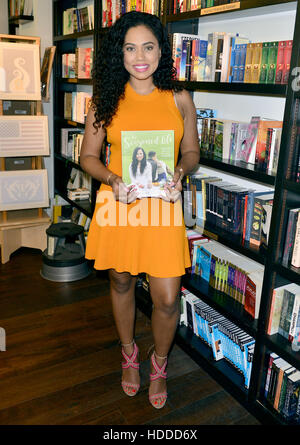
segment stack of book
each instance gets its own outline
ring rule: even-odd
[[[200,36],[195,34],[177,33],[169,35],[172,48],[172,53],[177,74],[177,80],[184,81],[200,81],[267,84],[287,84],[289,75],[292,46],[292,40],[260,42],[251,42],[249,38],[234,34],[223,32],[212,32],[205,36]]]
[[[86,31],[94,29],[94,2],[84,7],[78,8],[72,7],[67,9],[63,11],[63,35],[72,34],[78,32]]]
[[[296,267],[300,267],[300,208],[296,208],[288,210],[288,217],[286,233],[283,253],[282,260],[282,264],[287,267],[291,264],[292,266]]]
[[[181,290],[181,310],[180,323],[191,329],[193,333],[206,343],[206,345],[212,349],[213,357],[216,361],[224,359],[229,363],[243,376],[245,387],[249,387],[255,343],[254,338],[249,335],[189,291],[182,287]]]
[[[8,1],[9,13],[9,17],[19,17],[24,15],[25,16],[32,16],[33,14],[33,0],[10,0]]]
[[[102,27],[110,27],[119,17],[127,12],[134,10],[149,13],[155,15],[159,15],[159,6],[160,4],[158,0],[149,0],[145,1],[139,0],[132,0],[128,1],[120,0],[108,0],[103,2],[102,3]]]
[[[192,274],[198,275],[210,285],[214,289],[224,293],[240,303],[249,314],[254,318],[258,318],[262,288],[264,271],[264,266],[236,252],[213,240],[209,240],[208,242],[194,245],[192,265]]]
[[[253,116],[249,122],[243,122],[219,118],[216,117],[216,110],[211,110],[210,113],[214,117],[204,117],[209,112],[203,109],[197,110],[197,123],[199,138],[201,156],[209,159],[222,160],[233,162],[240,161],[255,165],[256,170],[270,174],[275,175],[277,171],[282,131],[282,121]]]
[[[249,187],[240,186],[234,183],[225,181],[218,177],[201,173],[191,176],[187,176],[183,184],[184,206],[184,218],[187,226],[197,229],[202,234],[204,228],[222,233],[230,234],[233,239],[238,242],[242,242],[254,249],[258,250],[267,246],[268,242],[273,204],[274,192],[272,189],[256,189]]]
[[[91,103],[92,94],[87,92],[64,92],[64,117],[65,119],[84,124],[86,119],[87,114]]]
[[[299,395],[300,391],[300,371],[291,365],[275,353],[271,353],[269,357],[269,361],[268,365],[264,396],[268,403],[284,418],[285,422],[292,424],[300,424],[300,399]]]
[[[78,168],[72,168],[69,179],[67,185],[67,190],[68,198],[72,200],[81,200],[90,199],[91,193],[91,177],[86,173],[77,169]]]
[[[222,5],[227,5],[232,6],[233,3],[240,3],[240,0],[189,0],[183,1],[177,0],[173,0],[173,1],[170,6],[171,10],[170,12],[175,14],[200,9],[215,8]]]
[[[278,334],[285,338],[289,343],[298,345],[299,341],[300,331],[300,286],[294,283],[290,283],[273,289],[272,299],[268,324],[267,332],[269,335]]]
[[[91,76],[93,64],[93,48],[83,48],[79,47],[81,48],[76,48],[75,53],[66,53],[62,54],[62,77],[65,78],[91,79]]]
[[[76,128],[61,128],[61,155],[65,157],[70,159],[75,162],[79,162],[80,158],[80,152],[83,139],[84,135],[84,130]]]

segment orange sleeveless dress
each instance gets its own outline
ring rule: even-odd
[[[147,198],[139,199],[128,205],[115,200],[110,186],[102,184],[97,194],[95,209],[89,230],[86,248],[86,258],[95,260],[94,265],[96,270],[114,269],[118,272],[128,272],[135,275],[143,272],[155,277],[173,277],[185,275],[185,268],[190,267],[190,256],[183,217],[181,200],[171,203],[155,198]],[[161,92],[156,88],[148,95],[138,95],[128,82],[125,89],[125,97],[120,101],[118,110],[107,130],[107,138],[111,146],[109,169],[118,175],[122,177],[121,138],[121,131],[174,130],[174,157],[176,166],[179,151],[179,147],[183,134],[183,119],[175,103],[172,92]]]

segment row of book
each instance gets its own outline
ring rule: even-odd
[[[61,128],[61,155],[73,161],[78,163],[80,159],[80,152],[84,134],[84,130],[76,128]]]
[[[91,180],[91,176],[84,172],[76,168],[72,168],[69,179],[67,185],[67,190],[68,198],[72,200],[90,200],[91,196],[91,191],[92,185]]]
[[[89,79],[92,77],[93,59],[93,48],[80,48],[75,48],[75,53],[66,53],[62,54],[62,78],[68,78]]]
[[[8,4],[9,12],[9,17],[29,16],[33,16],[33,0],[9,0]]]
[[[244,385],[248,390],[250,381],[255,344],[254,338],[248,334],[200,299],[183,287],[181,289],[181,310],[180,323],[191,329],[195,335],[199,337],[207,346],[211,348],[214,360],[218,361],[224,359],[240,373],[244,380]]]
[[[186,226],[191,228],[195,227],[202,232],[204,227],[230,235],[237,241],[257,250],[268,245],[268,241],[272,212],[274,192],[271,188],[266,190],[244,187],[231,182],[223,181],[220,177],[214,176],[210,176],[204,173],[195,175],[188,175],[185,180],[183,185],[184,197],[184,218]]]
[[[201,156],[210,159],[231,161],[229,162],[241,161],[255,165],[255,169],[272,175],[276,175],[278,164],[283,122],[282,121],[253,116],[249,122],[244,122],[213,117],[214,118],[201,117],[201,109],[197,111],[197,124]],[[212,114],[216,116],[215,110],[211,110]],[[206,111],[203,115],[207,115]]]
[[[94,28],[94,4],[92,3],[88,5],[80,8],[71,7],[63,11],[63,35],[73,34],[73,33],[91,30],[95,29]]]
[[[200,9],[204,9],[211,8],[223,5],[229,5],[235,3],[240,3],[239,0],[182,0],[174,0],[170,4],[169,8],[169,12],[174,14],[191,11]]]
[[[237,34],[221,32],[211,32],[205,37],[193,34],[175,33],[170,35],[170,40],[177,80],[184,81],[210,81],[214,82],[276,84],[287,84],[289,75],[292,46],[292,40],[265,42],[251,42],[249,38]]]
[[[287,267],[291,265],[298,268],[300,267],[300,208],[295,208],[288,211],[288,216],[286,230],[283,253],[282,258],[282,264]]]
[[[254,319],[258,318],[262,288],[264,271],[264,266],[242,255],[237,253],[214,240],[201,241],[194,241],[194,245],[192,263],[192,273],[199,276],[208,283],[210,287],[231,297],[243,306],[245,311]]]
[[[159,6],[160,2],[157,0],[102,0],[102,27],[108,27],[112,25],[119,17],[127,12],[135,10],[137,11],[146,12],[155,15],[159,15]]]
[[[91,218],[86,215],[77,208],[65,203],[65,200],[62,204],[61,199],[58,195],[55,195],[54,200],[52,211],[52,223],[62,223],[71,222],[80,225],[84,227],[84,233],[86,237],[90,226]]]
[[[264,390],[264,396],[267,401],[283,418],[288,424],[300,424],[300,371],[285,360],[280,357],[275,353],[271,353],[269,359]]]
[[[293,349],[298,350],[300,349],[300,286],[295,283],[290,283],[273,289],[267,332],[270,335],[278,334],[285,338],[292,346]]]
[[[65,119],[84,124],[87,116],[88,110],[90,106],[92,95],[91,93],[83,92],[64,92],[64,117]]]

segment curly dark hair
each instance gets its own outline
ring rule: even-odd
[[[125,14],[114,23],[103,38],[99,49],[94,60],[93,71],[93,83],[94,89],[92,101],[95,112],[95,118],[94,127],[97,129],[101,124],[105,128],[109,126],[117,110],[120,98],[124,98],[125,86],[128,81],[130,76],[124,66],[123,57],[123,45],[126,33],[130,28],[142,25],[148,27],[158,40],[161,56],[158,67],[153,76],[154,85],[161,90],[180,91],[182,88],[174,84],[176,76],[176,70],[173,63],[172,54],[167,32],[157,16],[142,12],[132,11]]]

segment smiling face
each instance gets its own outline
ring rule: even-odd
[[[128,30],[125,36],[123,47],[124,61],[124,66],[130,75],[131,78],[138,80],[145,80],[150,78],[156,70],[158,66],[161,54],[158,41],[155,36],[150,30],[150,29],[143,25],[138,25],[140,26],[133,27]]]
[[[139,149],[136,154],[136,159],[141,162],[144,156],[143,151],[140,149]]]

